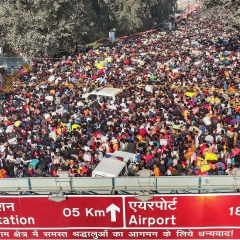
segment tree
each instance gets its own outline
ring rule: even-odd
[[[13,49],[24,53],[27,57],[31,57],[37,54],[42,55],[49,55],[54,53],[60,49],[68,49],[74,46],[75,43],[83,40],[86,34],[90,30],[88,24],[94,13],[91,9],[90,5],[87,5],[84,0],[17,0],[18,1],[8,0],[0,4],[0,20],[1,36],[5,43],[9,45]]]
[[[215,14],[218,14],[224,12],[227,14],[227,18],[226,19],[225,24],[229,26],[229,27],[239,31],[240,29],[240,1],[234,0],[204,0],[203,2],[207,9],[207,10],[211,11],[211,10],[215,11]]]
[[[144,31],[152,28],[154,22],[159,23],[168,18],[174,11],[176,0],[2,0],[0,6],[0,44],[9,46],[9,48],[22,53],[27,57],[40,56],[49,56],[61,50],[75,47],[76,43],[89,43],[104,36],[108,36],[108,31],[112,28],[116,28],[119,36],[133,34],[140,31]]]
[[[153,28],[154,23],[159,24],[165,20],[176,11],[177,0],[117,0],[113,1],[109,0],[105,0],[108,2],[109,11],[114,21],[118,34],[123,35],[132,34],[136,32],[142,31]]]

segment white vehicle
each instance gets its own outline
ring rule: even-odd
[[[122,92],[122,89],[118,88],[105,87],[102,87],[98,88],[89,93],[82,94],[82,98],[91,100],[93,101],[99,97],[103,97],[107,100],[114,101],[116,100],[116,96],[121,92]]]
[[[120,151],[116,151],[113,153],[107,153],[97,166],[93,171],[92,173],[92,177],[110,177],[127,176],[128,174],[128,168],[129,166],[135,159],[136,154]]]

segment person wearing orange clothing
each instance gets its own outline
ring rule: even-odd
[[[157,176],[155,177],[160,176],[160,170],[156,164],[155,163],[153,169],[154,167],[154,176]]]
[[[56,131],[57,135],[61,135],[62,133],[62,126],[58,126],[57,130]]]
[[[189,161],[191,160],[191,156],[192,156],[194,152],[193,151],[190,147],[184,154],[185,158]]]
[[[1,168],[0,171],[0,178],[6,178],[6,170],[5,170]]]

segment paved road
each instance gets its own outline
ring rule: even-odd
[[[185,8],[189,5],[192,5],[198,2],[197,0],[178,0],[178,10],[182,10],[187,9]]]

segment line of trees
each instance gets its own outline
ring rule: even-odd
[[[117,36],[132,34],[149,29],[165,20],[176,11],[177,4],[177,0],[56,0],[2,0],[0,6],[0,46],[6,46],[11,49],[22,53],[28,57],[39,55],[51,55],[62,49],[69,49],[75,46],[76,44],[87,43],[94,41],[102,37],[107,37],[108,31],[112,28],[117,29]]]
[[[204,5],[206,6],[207,10],[213,10],[215,14],[221,14],[223,9],[226,14],[227,15],[225,23],[227,26],[238,31],[239,33],[240,29],[240,1],[238,0],[203,0]]]

